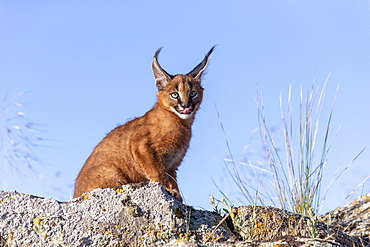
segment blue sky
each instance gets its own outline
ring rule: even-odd
[[[281,92],[285,100],[291,84],[295,110],[299,108],[299,89],[309,90],[314,80],[316,86],[322,86],[330,72],[323,116],[324,123],[338,84],[340,87],[335,105],[331,138],[340,127],[330,152],[323,187],[327,186],[339,164],[346,165],[364,148],[368,147],[351,167],[346,171],[329,192],[323,212],[333,209],[370,173],[370,110],[370,17],[370,1],[332,1],[323,1],[0,1],[0,97],[7,95],[7,103],[19,100],[25,103],[20,110],[25,112],[27,118],[37,123],[38,133],[28,135],[45,138],[32,150],[41,161],[32,163],[37,176],[21,165],[22,177],[2,160],[0,177],[3,189],[13,190],[45,197],[53,197],[62,201],[70,199],[75,177],[94,147],[110,130],[132,118],[142,115],[154,105],[156,88],[151,70],[151,61],[156,48],[164,47],[159,57],[160,64],[171,74],[186,73],[198,64],[213,45],[218,44],[203,82],[205,97],[193,127],[193,137],[186,157],[179,170],[179,185],[187,204],[211,210],[209,195],[222,198],[214,183],[237,205],[243,200],[225,169],[224,158],[229,155],[215,107],[216,103],[234,158],[238,160],[248,160],[245,147],[253,147],[261,153],[257,135],[257,108],[254,100],[257,89],[263,93],[267,119],[278,136],[281,132],[279,98]],[[356,195],[370,192],[370,185],[368,181]],[[13,105],[8,115],[15,114],[19,109]],[[18,92],[28,92],[23,97],[14,98]],[[242,176],[249,180],[248,172]]]

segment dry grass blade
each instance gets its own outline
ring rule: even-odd
[[[39,148],[43,146],[44,139],[40,134],[39,124],[37,124],[28,117],[27,108],[28,104],[23,101],[23,97],[28,93],[20,93],[10,99],[5,95],[2,108],[1,139],[2,158],[3,168],[1,172],[4,177],[3,181],[7,181],[7,179],[14,170],[22,179],[26,177],[29,172],[33,174],[34,176],[39,177],[40,173],[40,162],[38,154]]]
[[[227,170],[234,182],[236,184],[243,195],[248,201],[248,202],[253,203],[253,200],[251,201],[252,198],[254,198],[254,197],[249,191],[239,174],[236,167],[229,143],[227,137],[218,109],[216,104],[215,102],[215,107],[219,121],[222,131],[224,135],[227,148],[232,161],[233,171],[233,173],[230,169],[226,162],[225,161],[225,166]]]

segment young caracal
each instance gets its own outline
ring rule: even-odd
[[[141,117],[132,120],[112,130],[95,148],[82,168],[76,180],[74,198],[79,197],[84,193],[97,188],[111,188],[130,183],[135,183],[152,180],[157,181],[178,200],[182,201],[176,178],[177,170],[188,148],[191,136],[191,128],[196,112],[199,108],[203,97],[203,89],[201,85],[201,77],[208,64],[209,57],[214,48],[213,46],[201,63],[186,75],[181,74],[173,76],[162,69],[157,60],[160,49],[156,51],[152,63],[152,68],[158,90],[157,95],[157,101],[151,110]]]

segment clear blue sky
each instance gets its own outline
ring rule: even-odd
[[[255,101],[256,88],[263,92],[266,115],[271,126],[280,129],[279,95],[286,97],[290,84],[293,89],[294,107],[298,107],[299,89],[308,90],[314,79],[320,87],[331,72],[327,88],[326,105],[329,110],[336,87],[340,85],[332,124],[333,134],[341,126],[329,155],[328,166],[325,174],[324,187],[328,184],[339,164],[346,165],[364,148],[368,147],[351,168],[347,170],[332,188],[323,211],[334,209],[356,185],[370,173],[370,39],[370,1],[323,1],[0,1],[0,98],[8,94],[8,102],[19,92],[31,91],[20,99],[26,103],[22,108],[27,117],[40,124],[37,128],[42,132],[35,134],[45,138],[42,145],[33,149],[40,161],[33,163],[36,174],[41,174],[41,181],[26,168],[21,169],[24,174],[20,179],[17,172],[10,170],[2,158],[0,176],[2,189],[11,190],[67,201],[72,194],[74,179],[95,145],[114,127],[134,117],[142,115],[154,105],[156,88],[151,70],[151,60],[156,49],[163,46],[159,59],[162,66],[171,74],[187,73],[200,62],[205,54],[213,45],[218,44],[203,82],[205,97],[193,127],[193,136],[189,150],[179,172],[179,185],[187,204],[210,209],[209,194],[222,198],[212,180],[238,205],[240,196],[227,173],[223,159],[229,155],[215,108],[217,104],[232,152],[237,160],[247,159],[245,147],[255,145],[258,151],[258,136],[252,132],[258,127]],[[370,185],[368,181],[362,189],[363,194],[370,192]]]

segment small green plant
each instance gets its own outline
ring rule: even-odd
[[[190,229],[191,220],[192,208],[190,207],[186,207],[186,215],[185,220],[186,224],[185,237],[187,239],[189,239],[191,234]]]
[[[45,228],[44,228],[42,220],[40,218],[37,218],[33,219],[33,230],[39,235],[40,241],[40,247],[44,246],[47,235],[46,231],[45,233]]]
[[[210,204],[213,206],[213,210],[217,213],[221,215],[223,210],[224,211],[227,213],[228,213],[227,209],[225,209],[222,205],[227,205],[227,208],[231,207],[227,204],[226,198],[222,198],[221,200],[216,199],[214,196],[210,196]],[[220,208],[220,205],[221,203],[221,207],[223,208]]]
[[[235,231],[238,232],[243,240],[252,240],[254,236],[253,237],[255,226],[255,214],[249,219],[250,221],[248,225],[251,227],[245,227],[242,218],[238,215],[237,210],[233,205],[228,199],[224,197],[220,200],[216,199],[215,198],[214,196],[210,196],[210,204],[214,207],[214,211],[219,214],[222,215],[222,211],[224,212],[223,217],[223,218],[219,224],[219,225],[223,223],[226,219],[226,218],[230,217]]]
[[[314,212],[313,209],[310,209],[308,212],[308,216],[309,218],[307,223],[310,230],[311,236],[312,238],[316,238],[318,237],[317,226],[318,221],[319,221],[317,216]]]

